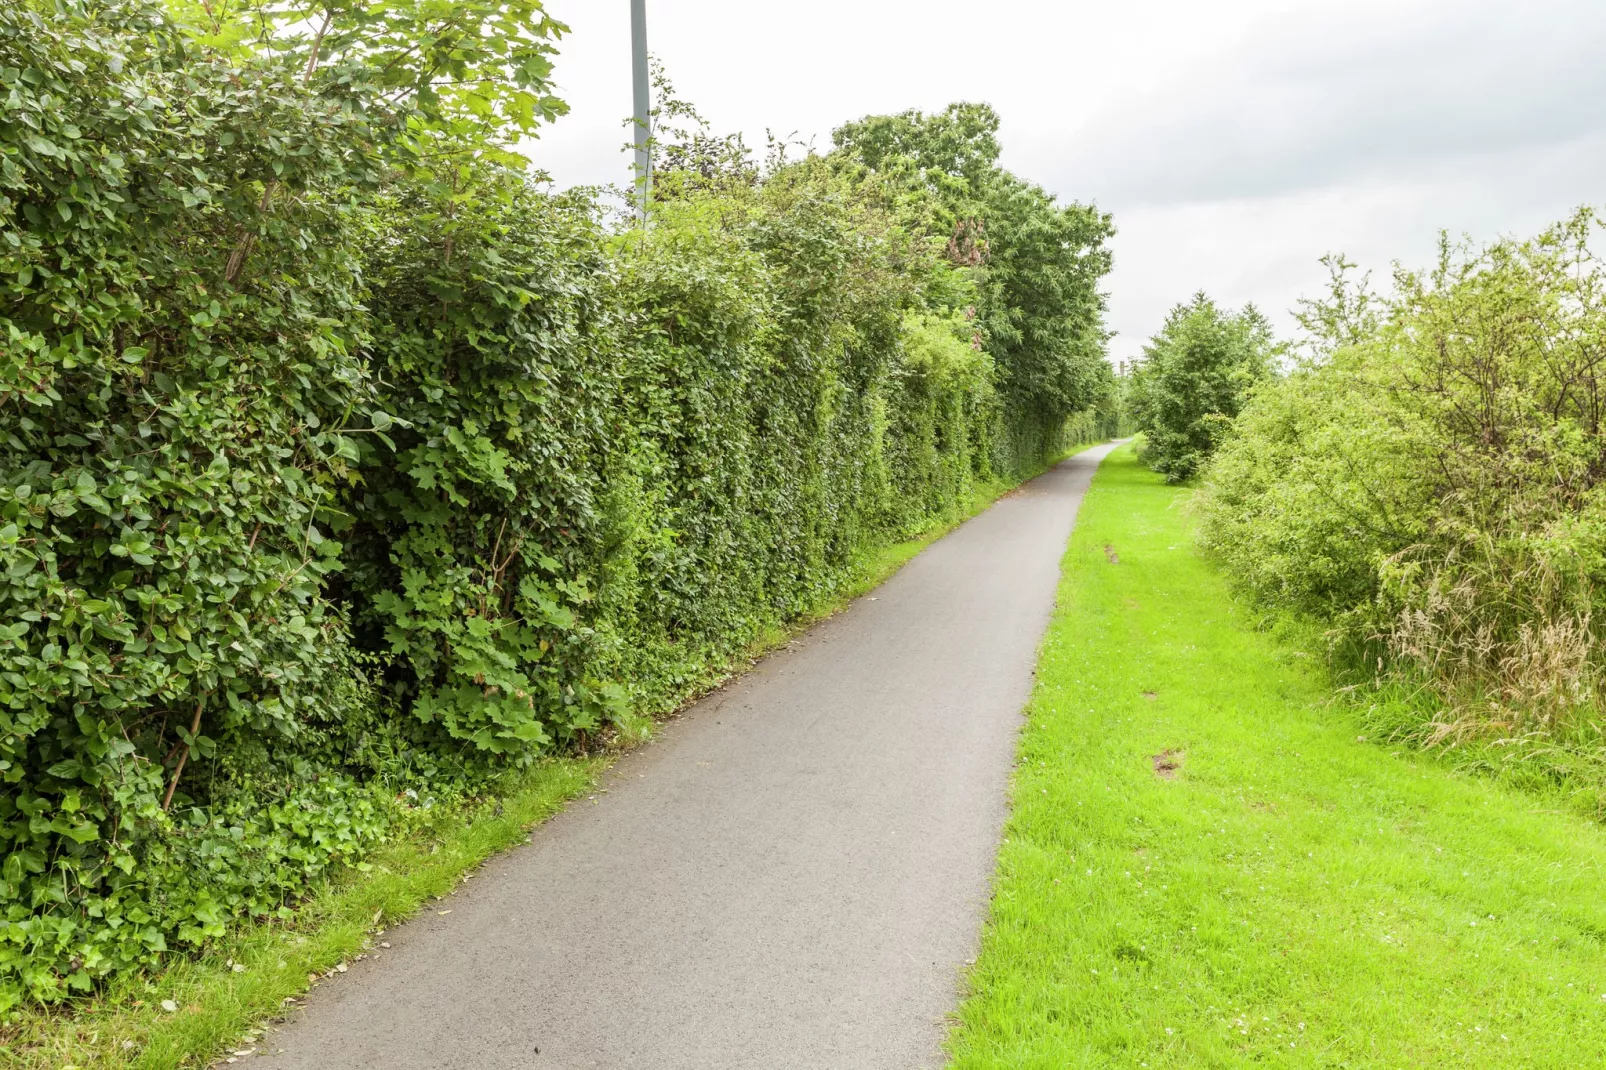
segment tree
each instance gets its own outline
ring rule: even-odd
[[[1272,374],[1279,349],[1267,320],[1252,304],[1237,313],[1220,308],[1202,291],[1189,302],[1173,307],[1164,326],[1145,347],[1143,360],[1133,372],[1129,398],[1133,420],[1145,437],[1144,460],[1173,483],[1191,479],[1212,452],[1222,432],[1238,414],[1253,386]]]
[[[998,115],[986,104],[956,103],[931,116],[913,110],[890,116],[870,116],[844,125],[832,134],[839,155],[883,177],[901,196],[907,220],[944,247],[949,263],[974,273],[978,323],[998,366],[1000,391],[1012,407],[1052,424],[1095,404],[1110,390],[1103,321],[1105,298],[1097,286],[1112,264],[1106,242],[1115,232],[1110,217],[1089,204],[1059,204],[1053,195],[999,167]]]

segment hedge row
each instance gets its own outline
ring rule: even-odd
[[[1568,796],[1595,815],[1606,813],[1605,647],[1598,627],[1606,608],[1606,268],[1599,215],[1581,210],[1530,239],[1441,245],[1439,260],[1427,271],[1396,267],[1389,290],[1373,292],[1342,258],[1333,258],[1330,297],[1303,306],[1310,349],[1287,373],[1257,385],[1206,473],[1200,501],[1202,541],[1254,601],[1273,611],[1320,623],[1330,641],[1333,667],[1366,703],[1375,734],[1450,751],[1456,762]]]
[[[900,116],[915,135],[893,162],[850,150],[767,168],[665,176],[650,232],[616,225],[591,194],[552,194],[447,120],[427,82],[407,96],[355,35],[250,48],[216,26],[191,27],[151,0],[27,0],[0,12],[0,492],[0,1006],[57,998],[217,936],[234,917],[283,915],[318,874],[359,859],[421,809],[480,789],[500,770],[604,737],[625,718],[672,703],[758,632],[827,598],[863,553],[950,515],[980,481],[1021,477],[1111,409],[1097,292],[1109,222],[1088,208],[1063,206],[997,168],[985,114],[968,163],[945,170],[920,154],[946,119]],[[1025,222],[993,227],[985,251],[951,240],[955,222],[1007,202]],[[538,4],[524,3],[526,39],[551,35]]]

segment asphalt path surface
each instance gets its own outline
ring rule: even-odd
[[[663,725],[657,740],[618,761],[594,800],[580,799],[423,916],[385,934],[392,947],[317,988],[294,1020],[264,1037],[261,1047],[276,1070],[471,1070],[603,1068],[610,1070],[909,1070],[942,1065],[941,1043],[984,919],[1018,730],[1057,585],[1059,561],[1093,471],[1112,446],[1102,446],[1070,458],[929,547],[885,584]]]

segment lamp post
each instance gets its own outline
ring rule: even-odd
[[[651,188],[650,157],[650,89],[646,26],[646,0],[631,0],[631,16],[633,67],[634,109],[635,179],[638,217],[645,223]]]

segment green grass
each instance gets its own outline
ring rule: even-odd
[[[1217,572],[1193,550],[1183,491],[1141,469],[1128,446],[1105,462],[1087,498],[1064,562],[1058,612],[1047,637],[1013,784],[1013,801],[982,950],[950,1044],[955,1070],[1087,1067],[1595,1067],[1606,1065],[1606,829],[1569,812],[1547,811],[1545,799],[1457,772],[1431,757],[1362,741],[1355,711],[1334,701],[1318,659],[1254,627]],[[1178,765],[1169,780],[1155,771],[1162,753]]]
[[[555,758],[505,782],[496,797],[470,809],[452,808],[371,859],[368,872],[348,870],[313,890],[290,923],[244,924],[204,956],[178,958],[157,976],[118,979],[98,994],[63,1007],[30,1007],[0,1026],[0,1066],[22,1070],[158,1070],[204,1066],[225,1052],[252,1048],[265,1022],[282,1015],[285,1004],[355,956],[368,953],[386,927],[416,914],[430,901],[453,891],[471,870],[495,854],[525,839],[532,828],[593,786],[612,758]],[[931,543],[1020,483],[997,480],[977,485],[967,499],[917,537],[864,554],[838,589],[813,610],[790,622],[765,629],[730,665],[714,666],[695,690],[699,694],[880,584]],[[643,716],[621,733],[621,747],[648,741],[653,721]],[[1089,448],[1084,444],[1055,459]]]

